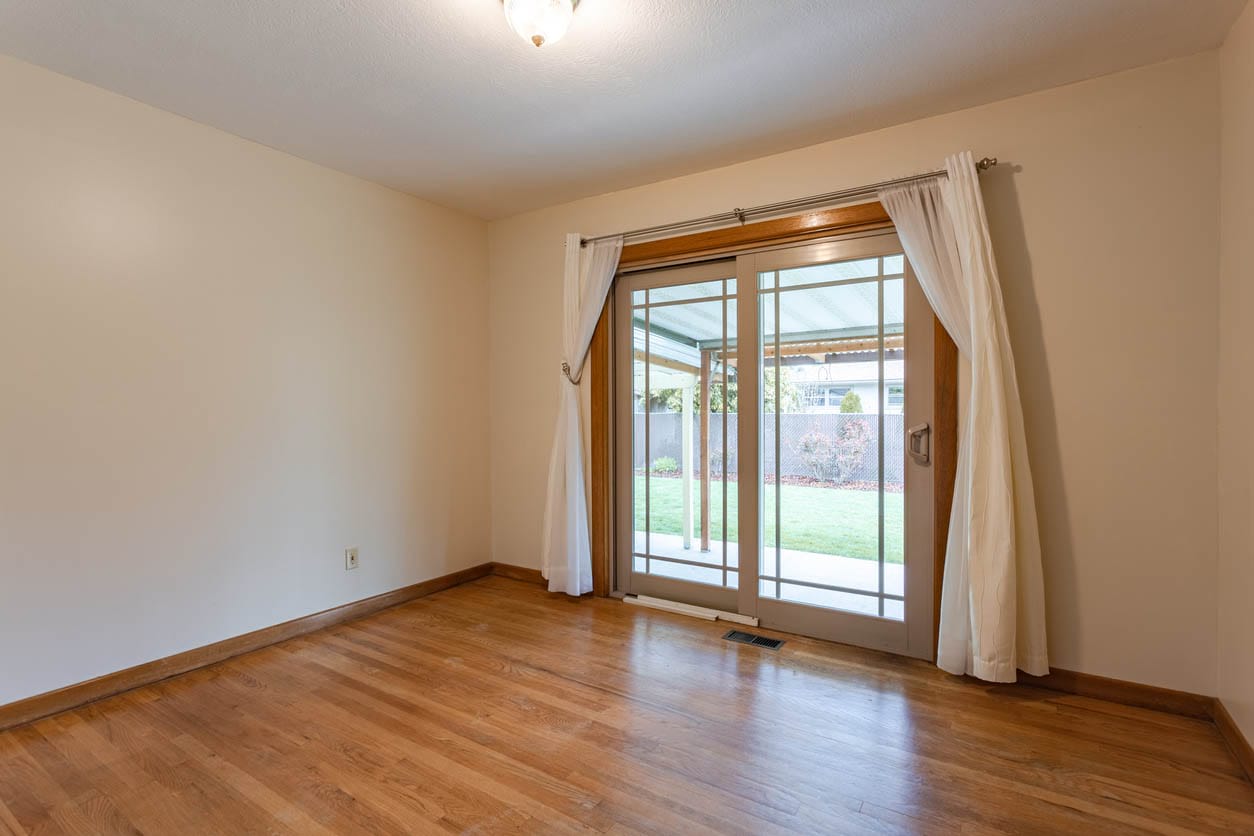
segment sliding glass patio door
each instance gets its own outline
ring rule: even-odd
[[[894,235],[879,235],[774,249],[695,266],[621,276],[616,297],[618,345],[619,588],[624,592],[656,596],[756,617],[767,627],[923,657],[933,654],[932,481],[928,452],[931,419],[933,316]]]
[[[723,477],[734,472],[737,452],[737,373],[728,356],[736,340],[737,306],[736,262],[726,261],[620,277],[616,293],[618,352],[616,362],[618,417],[617,427],[618,573],[619,589],[729,611],[737,611],[740,585],[737,533],[738,486]]]
[[[756,288],[754,304],[741,315],[741,328],[749,348],[741,363],[753,362],[741,392],[758,407],[742,421],[741,460],[757,467],[753,475],[743,465],[738,476],[747,492],[751,475],[754,497],[740,527],[755,542],[758,573],[752,611],[764,625],[812,636],[926,657],[932,654],[932,484],[929,457],[932,393],[932,314],[894,236],[882,235],[753,254],[739,259],[740,279]]]

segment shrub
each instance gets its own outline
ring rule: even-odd
[[[844,396],[841,401],[839,411],[844,414],[853,414],[864,413],[863,405],[860,397],[854,390],[850,389]]]
[[[651,466],[652,473],[661,475],[679,473],[680,470],[678,462],[672,457],[668,456],[662,456],[654,460]]]
[[[831,438],[820,431],[816,422],[814,429],[802,436],[795,447],[795,451],[808,468],[815,479],[821,481],[827,481],[829,471],[833,464],[833,458],[835,447]]]
[[[833,458],[836,480],[840,482],[848,481],[862,460],[872,438],[871,428],[865,419],[849,419],[844,421],[836,441]]]

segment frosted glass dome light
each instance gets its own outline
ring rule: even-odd
[[[565,34],[571,22],[576,0],[504,0],[504,11],[511,28],[521,37],[539,47],[559,41]]]

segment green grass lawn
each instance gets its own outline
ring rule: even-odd
[[[781,548],[864,559],[878,560],[878,496],[877,492],[784,484],[780,491]],[[678,478],[652,476],[649,481],[651,530],[657,533],[678,535],[682,533],[682,481]],[[885,493],[885,558],[887,562],[901,563],[903,559],[903,494]],[[723,540],[722,509],[722,481],[711,480],[711,540]],[[774,485],[768,487],[764,501],[763,541],[771,544],[775,535]],[[729,541],[737,541],[737,502],[736,483],[728,485],[727,506]],[[635,509],[637,530],[644,530],[645,496],[645,475],[635,475]],[[700,532],[700,484],[695,479],[692,486],[695,529]]]

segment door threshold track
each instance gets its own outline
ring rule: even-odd
[[[758,618],[654,597],[639,595],[626,595],[623,599],[625,603],[681,614],[709,621],[726,621],[755,627],[760,625]]]

